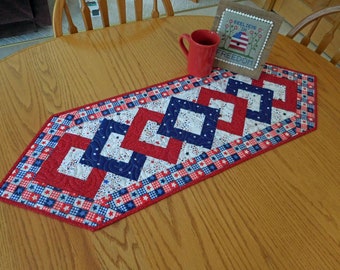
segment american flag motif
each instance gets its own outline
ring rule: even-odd
[[[235,49],[241,51],[241,52],[245,52],[246,51],[249,40],[247,34],[244,32],[237,32],[237,33],[233,35],[230,43],[229,48]]]

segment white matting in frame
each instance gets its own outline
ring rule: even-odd
[[[220,35],[221,41],[218,48],[215,59],[215,66],[221,67],[247,76],[256,79],[260,76],[263,67],[271,49],[283,19],[277,14],[260,9],[254,8],[231,2],[227,0],[221,0],[218,7],[212,30],[216,32]]]

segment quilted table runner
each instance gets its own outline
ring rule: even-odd
[[[206,78],[187,76],[126,94],[53,115],[44,125],[0,184],[0,200],[11,203],[94,231],[121,219],[191,185],[208,178],[248,159],[316,129],[316,77],[272,65],[266,65],[259,80],[253,80],[247,77],[221,69],[216,69]]]

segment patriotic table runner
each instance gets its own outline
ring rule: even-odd
[[[272,65],[266,65],[260,78],[256,80],[221,69],[216,69],[206,78],[187,76],[54,115],[47,121],[0,184],[0,199],[93,231],[102,228],[191,185],[217,174],[239,163],[316,129],[316,77]]]

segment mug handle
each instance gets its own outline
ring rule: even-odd
[[[181,34],[179,38],[179,44],[181,49],[187,58],[188,56],[189,51],[188,49],[185,45],[184,43],[184,39],[185,39],[190,43],[191,38],[189,34]]]

